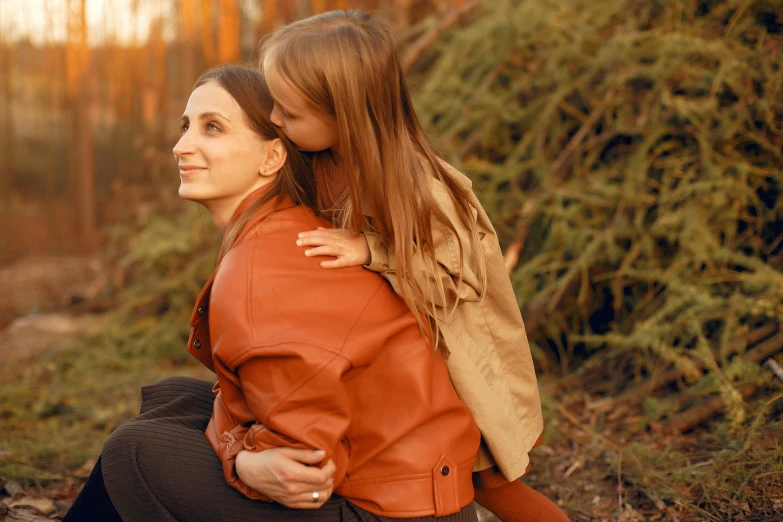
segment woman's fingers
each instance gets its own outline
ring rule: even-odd
[[[308,491],[296,496],[288,501],[285,505],[292,508],[299,509],[318,509],[329,499],[332,493],[332,488],[328,487],[323,489]],[[317,493],[317,497],[315,500],[313,493]]]
[[[333,460],[331,459],[320,469],[326,474],[330,477],[334,477],[333,476],[336,471],[336,466]]]
[[[320,463],[325,456],[325,452],[322,450],[316,450],[292,448],[285,447],[280,449],[281,454],[291,459],[304,464],[313,465]]]
[[[329,487],[333,482],[334,469],[327,469],[314,466],[309,466],[292,462],[287,471],[287,475],[286,482],[290,484],[296,484],[296,487]]]

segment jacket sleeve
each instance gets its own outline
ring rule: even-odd
[[[242,450],[259,451],[280,447],[321,450],[326,452],[323,464],[332,458],[336,466],[334,477],[335,487],[344,479],[348,464],[347,442],[343,439],[350,422],[350,404],[341,376],[351,365],[340,355],[322,348],[296,342],[285,342],[272,346],[254,347],[245,351],[239,359],[229,364],[235,371],[250,411],[257,422],[250,425],[238,425],[230,432],[224,433],[219,455],[223,463],[224,475],[230,485],[252,499],[271,500],[245,485],[238,477],[235,466],[236,455]]]
[[[453,202],[448,194],[442,186],[436,185],[433,189],[433,195],[441,210],[454,229],[433,214],[432,233],[434,244],[437,276],[433,276],[418,256],[413,256],[413,276],[424,289],[433,285],[437,288],[438,280],[444,286],[445,302],[440,295],[435,295],[435,304],[440,310],[448,309],[461,302],[478,301],[483,291],[483,283],[478,276],[478,268],[474,263],[474,249],[480,249],[480,245],[474,245],[469,230],[462,225]],[[390,282],[397,294],[401,294],[400,284],[396,272],[396,259],[394,253],[377,233],[365,233],[371,254],[371,261],[365,268],[378,273]],[[462,246],[462,265],[460,265],[460,242]],[[472,208],[473,220],[477,212]]]

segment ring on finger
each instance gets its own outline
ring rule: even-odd
[[[319,501],[319,493],[317,492],[313,492],[312,495],[312,500],[315,504],[316,503]]]

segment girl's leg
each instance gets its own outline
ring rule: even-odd
[[[358,507],[349,502],[345,502],[342,517],[342,522],[399,522],[403,521],[410,522],[478,522],[477,513],[472,503],[465,507],[459,512],[455,514],[442,517],[426,516],[427,517],[407,518],[403,519],[383,517],[373,514]]]
[[[65,522],[77,522],[93,520],[99,520],[105,522],[122,522],[121,517],[114,507],[106,490],[101,471],[101,459],[99,458],[88,479],[78,496],[62,520]]]
[[[493,513],[504,522],[569,522],[569,518],[565,514],[557,505],[544,495],[527,486],[519,480],[516,480],[491,489],[477,487],[475,491],[475,501]]]

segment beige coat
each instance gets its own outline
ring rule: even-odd
[[[535,444],[543,429],[543,419],[533,362],[521,314],[507,271],[494,227],[472,190],[471,180],[449,165],[444,165],[449,173],[460,185],[473,208],[481,239],[480,243],[487,271],[485,296],[480,300],[482,283],[469,263],[472,258],[470,235],[460,224],[455,208],[444,186],[435,179],[433,189],[435,199],[456,229],[465,250],[462,280],[458,288],[460,266],[458,240],[450,229],[434,223],[433,234],[441,281],[448,295],[459,297],[459,303],[454,312],[444,319],[441,330],[449,354],[447,364],[450,377],[459,396],[472,412],[483,436],[483,440],[474,471],[486,470],[496,464],[507,480],[513,480],[525,474],[529,461],[528,453]],[[394,256],[376,234],[366,234],[373,259],[367,268],[383,275],[399,294],[400,290],[396,277]]]

